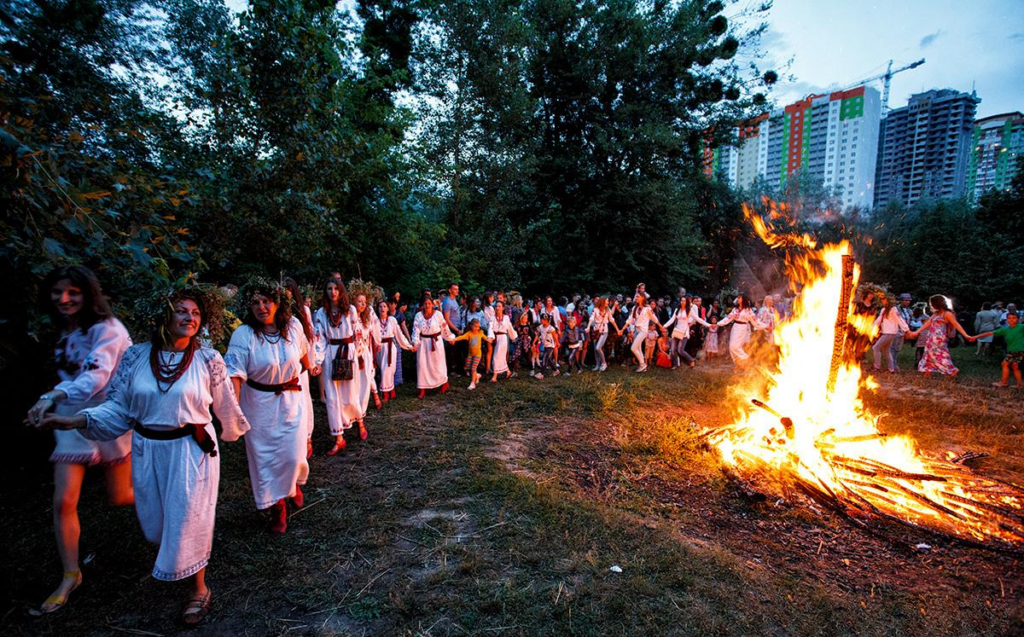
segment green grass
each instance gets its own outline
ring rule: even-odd
[[[738,499],[691,423],[728,423],[728,365],[639,375],[623,371],[536,380],[524,378],[419,401],[406,394],[367,420],[371,438],[334,459],[322,455],[329,444],[320,412],[305,509],[294,517],[285,537],[270,537],[252,504],[242,444],[224,444],[217,534],[208,577],[218,605],[205,630],[211,634],[540,635],[865,635],[1008,634],[1019,625],[1022,582],[1010,559],[948,545],[925,557],[906,551],[906,538],[875,537],[834,516]],[[92,479],[82,499],[83,547],[97,558],[68,608],[53,616],[31,620],[24,611],[48,594],[60,575],[49,524],[49,483],[19,481],[3,496],[4,540],[10,554],[3,580],[11,603],[0,624],[4,634],[108,634],[126,631],[170,632],[185,589],[148,578],[154,550],[142,541],[130,510],[105,507],[100,481]],[[1019,398],[987,388],[926,382],[908,374],[891,381],[869,404],[889,412],[892,424],[939,448],[948,436],[993,448],[1010,448],[1016,435],[996,412]],[[952,404],[922,391],[934,388],[977,394],[992,404],[989,413],[965,427],[960,419],[977,408],[957,393]],[[960,565],[970,579],[949,576]],[[921,586],[930,576],[937,586]]]

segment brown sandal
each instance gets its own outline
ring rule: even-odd
[[[181,623],[187,627],[195,627],[202,623],[208,615],[211,609],[212,603],[212,595],[208,588],[206,595],[190,598],[183,609],[180,618]]]

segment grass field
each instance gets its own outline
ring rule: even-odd
[[[449,396],[417,401],[405,386],[398,400],[367,419],[371,437],[334,459],[322,455],[331,444],[319,415],[305,509],[292,518],[287,535],[273,538],[252,503],[243,444],[225,444],[217,532],[208,578],[215,597],[215,611],[198,634],[483,635],[1024,635],[1024,581],[1018,556],[991,553],[901,528],[858,529],[834,514],[788,503],[752,502],[738,496],[710,451],[702,449],[691,421],[711,426],[730,422],[729,365],[721,362],[673,372],[657,370],[642,376],[615,368],[605,374],[503,382],[467,392],[461,378]],[[67,609],[39,620],[27,615],[55,586],[60,569],[52,539],[47,441],[31,432],[17,431],[2,499],[5,609],[0,625],[3,635],[171,634],[185,588],[153,581],[149,574],[155,549],[143,542],[132,510],[106,507],[99,476],[91,477],[82,501],[83,554],[95,555]],[[963,373],[956,383],[904,374],[881,377],[882,389],[864,398],[888,431],[912,434],[928,452],[967,449],[990,452],[977,469],[1024,482],[1024,455],[1020,443],[1024,393],[989,387],[998,374],[997,360],[974,361],[972,347],[954,351]]]

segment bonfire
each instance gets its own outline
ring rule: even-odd
[[[759,492],[771,490],[784,497],[801,494],[857,520],[884,518],[989,547],[1018,550],[1024,540],[1024,488],[975,473],[957,458],[929,457],[909,436],[885,434],[880,427],[880,417],[869,412],[860,396],[878,387],[872,378],[862,375],[860,361],[849,355],[846,337],[850,329],[870,335],[871,321],[851,313],[852,294],[860,274],[847,242],[820,246],[808,235],[778,232],[768,224],[785,219],[783,212],[771,205],[768,222],[748,208],[744,211],[760,237],[773,248],[785,250],[785,272],[798,295],[791,316],[775,332],[780,356],[774,368],[762,370],[769,381],[754,388],[737,388],[739,415],[734,424],[707,431],[704,437],[719,454],[728,472]]]

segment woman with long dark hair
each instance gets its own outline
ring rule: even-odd
[[[501,300],[495,303],[494,312],[487,331],[488,342],[492,345],[489,349],[491,353],[488,366],[492,375],[491,382],[497,382],[498,374],[506,374],[511,377],[508,362],[511,344],[516,340],[518,336],[509,317],[505,312],[505,305]]]
[[[605,348],[610,329],[618,330],[615,324],[612,310],[608,305],[608,297],[596,297],[594,301],[594,310],[591,315],[586,330],[591,333],[596,342],[594,347],[595,359],[594,371],[602,372],[607,369],[607,359]]]
[[[322,307],[317,310],[314,316],[314,326],[318,341],[316,361],[322,368],[321,374],[331,435],[335,437],[335,444],[327,455],[334,456],[346,447],[344,432],[361,420],[365,413],[363,393],[369,394],[369,390],[356,380],[360,380],[354,372],[356,362],[356,326],[361,324],[359,314],[340,278],[332,278],[325,281]],[[346,367],[350,373],[343,373]]]
[[[427,390],[439,389],[440,393],[445,393],[449,387],[445,349],[443,346],[444,342],[453,343],[455,339],[441,313],[437,311],[428,298],[424,297],[420,311],[416,314],[413,325],[412,343],[417,352],[417,385],[419,390],[418,397],[422,399]]]
[[[687,350],[687,345],[690,338],[693,323],[699,323],[705,326],[710,326],[698,316],[697,306],[693,305],[690,296],[685,296],[680,299],[678,307],[664,326],[666,330],[671,326],[673,327],[671,334],[670,349],[673,361],[673,369],[678,368],[684,360],[691,368],[695,366],[695,360]]]
[[[52,410],[57,415],[70,416],[103,402],[108,384],[122,356],[131,344],[127,330],[112,314],[95,273],[82,266],[68,266],[55,269],[46,278],[42,286],[44,305],[54,321],[62,326],[61,337],[54,351],[60,382],[42,395],[28,413],[28,422],[38,425],[46,413]],[[71,592],[81,584],[82,578],[79,562],[79,544],[80,528],[77,506],[86,469],[91,466],[105,467],[108,494],[111,503],[117,505],[131,504],[133,500],[131,481],[131,431],[111,441],[92,441],[75,430],[55,430],[56,446],[50,458],[54,466],[54,489],[53,512],[55,533],[64,573],[62,583],[39,609],[39,613],[55,612],[65,604]]]
[[[234,442],[250,428],[232,393],[224,361],[218,352],[203,345],[200,336],[204,328],[216,338],[223,320],[218,297],[210,290],[188,289],[155,296],[149,310],[155,324],[152,342],[131,346],[122,357],[103,403],[72,416],[47,416],[41,425],[57,429],[76,429],[90,440],[116,440],[134,428],[132,477],[138,518],[147,541],[160,545],[152,573],[155,579],[163,581],[191,580],[191,592],[179,619],[187,626],[198,625],[210,611],[211,593],[205,582],[205,572],[211,553],[219,480],[220,460],[211,409],[221,424],[221,439]]]
[[[652,322],[656,329],[664,330],[648,302],[647,295],[638,292],[634,300],[635,304],[627,324],[634,327],[634,336],[630,349],[638,363],[637,372],[646,372],[648,368],[642,347],[647,338]]]
[[[744,348],[750,339],[753,329],[762,329],[763,325],[754,313],[750,299],[746,295],[741,295],[736,298],[736,306],[726,317],[717,324],[719,329],[731,323],[733,327],[730,331],[730,341],[729,346],[730,354],[734,363],[738,367],[745,367],[750,357]]]
[[[271,510],[270,529],[271,533],[284,533],[287,528],[287,499],[291,499],[296,509],[303,506],[304,498],[301,488],[307,481],[309,470],[307,459],[307,404],[300,375],[310,367],[309,360],[310,347],[300,322],[293,316],[290,296],[280,283],[256,279],[238,294],[245,310],[245,321],[232,334],[225,361],[241,408],[252,429],[246,437],[248,465],[256,508],[260,510]]]
[[[965,331],[957,320],[948,299],[942,295],[934,295],[929,298],[929,302],[932,312],[929,318],[924,321],[919,329],[907,332],[907,338],[917,338],[923,331],[925,335],[924,355],[918,365],[918,370],[928,376],[935,372],[955,378],[959,370],[953,363],[948,346],[950,335],[954,330],[958,332],[968,341],[972,338]]]

